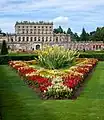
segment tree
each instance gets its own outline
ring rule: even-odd
[[[90,32],[90,34],[89,39],[93,41],[103,41],[104,43],[104,27],[97,27],[96,31],[94,31]]]
[[[75,41],[80,41],[80,38],[77,33],[74,33],[74,37]]]
[[[88,41],[89,39],[89,34],[87,33],[86,32],[84,28],[82,30],[82,34],[80,36],[80,40],[83,41]]]
[[[0,33],[1,35],[2,31],[0,28]]]
[[[5,40],[3,40],[1,48],[1,55],[5,55],[9,53],[8,52],[7,45]]]
[[[61,26],[60,25],[58,29],[59,33],[63,33],[63,30]]]
[[[59,32],[57,31],[59,30],[55,29],[52,31],[57,34]]]
[[[74,41],[75,41],[73,31],[72,33],[71,28],[68,28],[67,30],[67,34],[70,34],[71,40]]]
[[[71,28],[68,28],[67,30],[67,34],[73,35],[73,31],[72,33]]]
[[[63,33],[66,34],[65,30]]]
[[[59,27],[53,30],[53,32],[57,34],[58,33],[64,33],[64,32],[61,26],[59,26]]]

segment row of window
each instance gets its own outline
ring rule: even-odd
[[[24,38],[26,37],[18,37],[18,41],[20,42],[20,41],[32,41],[30,42],[35,41],[41,41],[41,38],[39,36],[37,40],[37,37],[30,37],[30,40],[29,39],[29,37]],[[45,41],[49,41],[47,40],[52,41],[52,37],[45,37],[47,38],[43,37],[42,38],[43,43]]]
[[[52,31],[52,29],[17,29],[17,31]]]
[[[22,34],[20,33],[25,34],[26,32],[26,34],[30,33],[31,34],[52,34],[52,32],[50,31],[36,31],[38,32],[34,31],[27,31],[29,30],[25,31],[24,30],[20,31],[17,31],[18,35],[19,33]]]
[[[22,28],[20,27],[25,28],[52,28],[52,26],[18,26],[18,28]]]
[[[26,42],[30,41],[32,42],[35,41],[43,41],[41,42],[48,41],[52,41],[52,38],[53,37],[18,37],[17,41],[20,42],[24,42],[28,41]],[[57,36],[55,40],[54,38],[53,41],[59,42],[57,41],[63,41],[63,40],[58,38]],[[11,38],[11,42],[13,42],[13,38]]]

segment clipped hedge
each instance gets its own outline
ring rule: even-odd
[[[16,56],[12,55],[14,56],[10,55],[0,55],[0,64],[3,65],[4,64],[8,64],[8,61],[15,60],[23,60],[23,61],[27,60],[25,61],[32,60],[36,57],[37,58],[39,56],[35,55],[17,55],[19,56],[15,55]]]
[[[99,60],[104,60],[104,53],[81,53],[79,57],[82,58],[95,58]]]

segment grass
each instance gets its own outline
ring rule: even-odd
[[[24,83],[19,77],[18,74],[9,67],[5,65],[1,65],[0,68],[0,106],[2,118],[2,120],[103,120],[104,118],[104,62],[99,62],[95,70],[87,82],[86,82],[84,90],[81,93],[77,100],[49,100],[43,101],[45,100],[40,100],[36,94],[26,85]]]

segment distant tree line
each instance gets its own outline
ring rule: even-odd
[[[77,33],[73,33],[71,29],[72,28],[68,28],[66,32],[65,32],[61,26],[57,27],[59,28],[54,29],[54,33],[63,33],[70,34],[72,42],[73,41],[103,41],[104,43],[104,27],[96,27],[98,28],[94,31],[90,32],[91,33],[86,32],[85,28],[82,29],[82,32],[79,36]]]

